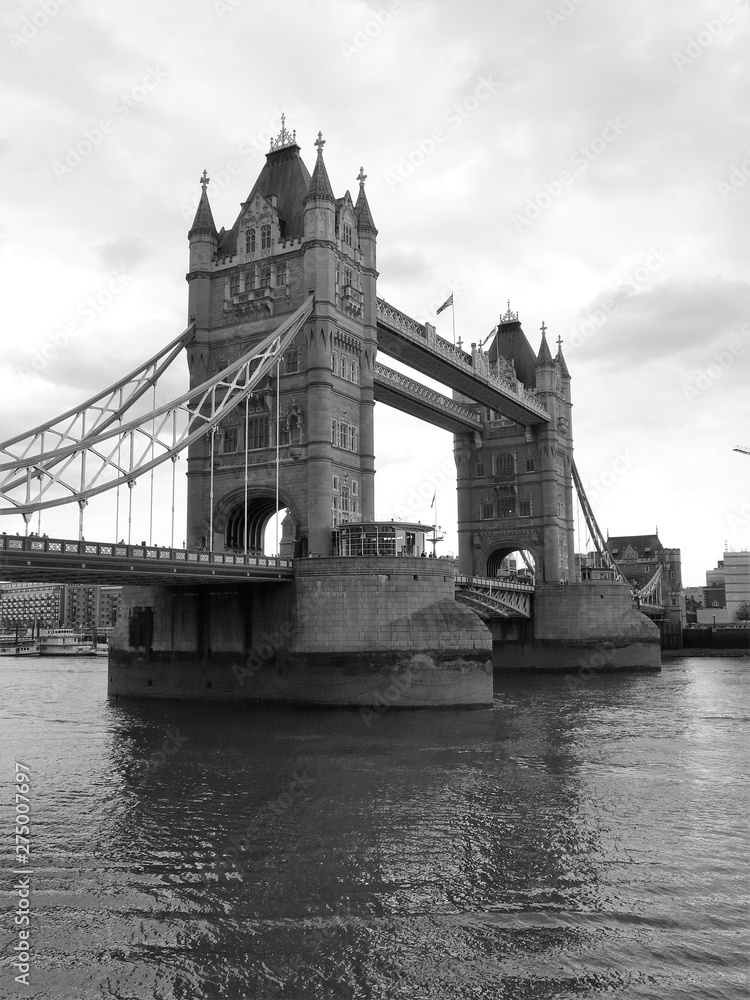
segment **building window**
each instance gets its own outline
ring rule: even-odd
[[[285,374],[291,374],[299,372],[299,352],[297,349],[293,349],[285,354]]]
[[[256,231],[254,228],[246,231],[246,253],[256,253]]]
[[[485,468],[483,463],[477,463],[476,468],[476,477],[479,478],[484,477],[485,473]]]
[[[237,452],[238,442],[238,431],[237,427],[224,428],[222,442],[222,453]]]
[[[276,287],[286,286],[288,278],[287,264],[285,263],[279,263],[276,268]]]
[[[495,474],[506,479],[511,479],[515,478],[515,465],[513,453],[502,452],[495,455]]]
[[[248,424],[248,449],[253,450],[260,449],[268,447],[268,430],[269,424],[267,416],[256,416],[249,419]]]
[[[271,286],[271,269],[268,267],[264,267],[266,268],[261,269],[260,276],[260,286],[265,288]]]
[[[271,248],[271,224],[266,224],[261,227],[261,250],[267,250]]]
[[[519,502],[519,515],[522,517],[532,517],[532,503],[531,499],[526,499]]]
[[[535,471],[535,459],[530,457],[526,459],[526,472],[531,473]]]
[[[331,425],[331,442],[334,447],[337,443],[338,424],[336,420],[332,418]]]
[[[356,361],[352,360],[350,362],[350,381],[355,384],[359,383],[358,382],[358,365]]]
[[[352,286],[352,271],[348,268],[344,268],[344,286]]]
[[[334,491],[339,491],[339,484],[340,480],[338,475],[332,475],[332,487]]]
[[[239,294],[240,286],[240,281],[239,274],[235,274],[230,277],[230,295],[235,296]]]
[[[343,237],[345,244],[352,245],[352,226],[344,222],[343,227]]]
[[[347,375],[347,360],[344,355],[340,355],[339,360],[339,376],[345,379]]]
[[[331,358],[331,370],[333,374],[336,374],[337,368],[337,357],[336,353],[332,353]]]
[[[352,496],[357,497],[358,495],[358,485],[359,485],[357,480],[353,480],[351,486]]]
[[[494,519],[494,506],[492,502],[482,502],[480,506],[480,518],[483,520]]]

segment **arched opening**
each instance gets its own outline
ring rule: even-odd
[[[530,550],[522,549],[512,549],[507,546],[497,548],[487,558],[486,576],[509,582],[527,583],[534,586],[536,575],[536,566],[533,554]]]
[[[247,519],[244,501],[234,505],[228,513],[225,534],[225,547],[227,551],[241,553],[246,551],[250,555],[280,555],[285,558],[294,556],[294,522],[289,511],[286,507],[277,508],[275,498],[270,496],[248,497],[247,510]]]

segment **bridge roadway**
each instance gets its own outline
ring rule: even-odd
[[[156,546],[105,543],[30,536],[8,535],[4,533],[0,536],[0,578],[7,581],[86,583],[117,585],[133,585],[146,584],[179,586],[205,582],[292,582],[294,577],[293,560],[261,556],[176,549]]]
[[[474,357],[437,335],[432,327],[420,324],[382,299],[377,298],[378,351],[400,361],[443,384],[451,387],[462,395],[485,405],[522,425],[536,425],[550,421],[550,415],[539,400],[520,383],[515,384],[489,370],[483,357]],[[374,398],[435,423],[434,411],[420,402],[419,394],[405,382],[400,386],[376,373]],[[461,429],[468,429],[465,422]],[[454,418],[460,415],[453,411]]]

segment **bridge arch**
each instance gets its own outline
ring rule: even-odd
[[[277,511],[288,511],[283,523],[281,541],[283,547],[291,548],[297,533],[299,520],[293,505],[283,492],[279,492],[278,507],[274,488],[249,487],[247,494],[247,553],[263,554],[265,530]],[[241,487],[226,494],[216,504],[214,514],[214,535],[223,535],[225,551],[243,552],[245,547],[246,519],[245,489]],[[297,554],[290,550],[287,555]]]
[[[507,577],[522,579],[532,578],[541,573],[542,563],[542,554],[534,546],[530,546],[528,541],[516,540],[503,540],[488,544],[480,554],[478,562],[480,576],[499,579]],[[503,567],[504,560],[516,556],[515,568]]]

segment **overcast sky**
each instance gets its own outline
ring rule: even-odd
[[[352,190],[362,164],[378,236],[379,293],[451,339],[451,310],[434,319],[435,307],[454,289],[456,330],[466,344],[486,336],[510,299],[535,350],[543,320],[553,343],[560,336],[572,378],[575,456],[601,526],[614,535],[658,531],[664,545],[681,548],[685,584],[700,584],[726,545],[750,547],[750,457],[732,452],[736,444],[750,445],[750,299],[748,233],[750,218],[750,3],[746,0],[636,0],[401,2],[204,0],[26,1],[2,5],[0,257],[2,300],[0,436],[4,439],[73,405],[124,374],[181,331],[187,319],[187,234],[205,166],[216,226],[231,226],[259,171],[283,110],[312,170],[316,132],[324,132],[326,166],[336,195]],[[452,463],[452,436],[376,405],[376,513],[386,519],[407,508],[429,477]],[[455,548],[455,482],[438,489],[438,518],[448,532],[444,552]],[[76,512],[43,516],[42,531],[76,535]],[[86,536],[110,538],[91,502]],[[169,544],[169,516],[163,503],[155,540]],[[42,365],[37,359],[56,334],[62,348]],[[176,395],[188,382],[184,365],[173,381]],[[78,332],[66,347],[61,334],[72,321]],[[429,522],[429,496],[413,513]],[[20,517],[4,518],[6,530],[20,530]]]

